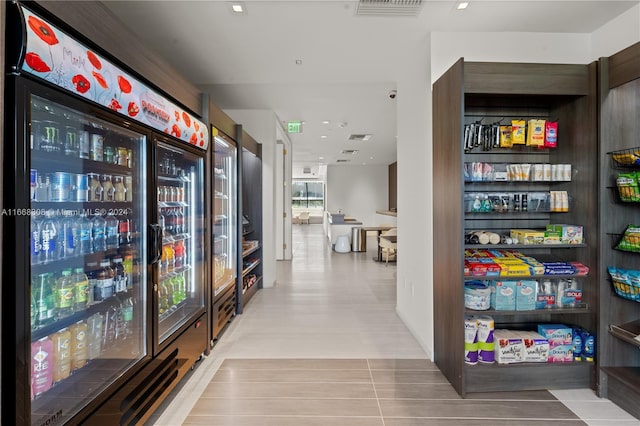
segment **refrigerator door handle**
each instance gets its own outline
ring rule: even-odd
[[[150,234],[149,232],[150,240],[149,247],[151,252],[149,256],[152,264],[160,261],[162,253],[162,244],[163,234],[161,226],[158,224],[150,224]]]

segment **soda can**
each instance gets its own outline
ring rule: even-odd
[[[78,134],[79,148],[79,157],[83,159],[89,159],[91,150],[91,143],[90,139],[89,132],[85,130],[81,130]]]
[[[69,201],[70,192],[71,188],[71,174],[64,172],[56,172],[52,174],[51,189],[51,200],[49,201],[60,202]]]
[[[91,134],[90,155],[91,160],[98,161],[102,162],[104,158],[103,159],[103,154],[104,139],[102,135],[98,134]]]
[[[74,174],[74,188],[75,192],[73,201],[82,202],[88,201],[88,188],[89,190],[88,175],[86,174]]]

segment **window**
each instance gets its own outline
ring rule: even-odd
[[[324,182],[310,181],[294,181],[292,184],[292,208],[305,208],[324,209]]]

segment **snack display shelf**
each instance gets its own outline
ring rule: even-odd
[[[257,260],[249,265],[245,268],[243,270],[242,275],[243,277],[247,275],[248,273],[254,269],[261,263],[260,260]]]
[[[576,307],[556,308],[546,309],[524,310],[475,310],[467,308],[465,310],[465,315],[478,315],[478,314],[504,317],[509,316],[526,316],[537,317],[543,315],[554,315],[577,314],[590,314],[594,312],[587,304]]]
[[[484,245],[480,244],[465,244],[463,248],[468,249],[517,249],[521,250],[526,249],[526,250],[539,249],[562,249],[583,248],[588,246],[583,243],[581,244],[488,244]]]
[[[579,278],[583,278],[588,277],[588,274],[583,275],[575,274],[568,274],[546,275],[512,275],[490,276],[467,275],[463,276],[465,281],[477,280],[486,281],[501,281],[512,280],[535,279],[562,279]]]
[[[243,251],[242,256],[245,257],[254,252],[261,248],[260,247],[259,243],[256,241],[255,240],[255,244]]]
[[[609,333],[615,337],[629,344],[640,348],[640,320],[636,320],[627,323],[618,325],[612,324],[609,325]]]

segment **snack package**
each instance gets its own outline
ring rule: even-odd
[[[512,128],[511,126],[501,125],[499,128],[499,143],[501,148],[511,148],[513,144],[512,143]]]
[[[638,183],[638,174],[631,172],[633,173],[622,173],[617,176],[616,182],[621,200],[627,202],[636,202],[640,201],[640,191]]]
[[[526,140],[525,139],[525,120],[512,120],[512,124],[511,128],[512,130],[511,137],[513,145],[524,145]]]
[[[636,225],[630,224],[626,229],[623,236],[621,240],[616,247],[617,249],[625,251],[640,252],[640,227]]]
[[[538,119],[531,119],[528,123],[528,127],[526,145],[529,146],[535,146],[539,147],[544,146],[545,136],[545,126],[546,120]]]
[[[623,153],[616,153],[612,154],[613,159],[619,164],[627,166],[632,165],[636,166],[640,165],[640,153],[636,152],[633,153],[627,152]]]
[[[544,142],[543,146],[546,148],[557,148],[558,126],[558,122],[546,121],[544,126],[545,130],[544,133]]]

